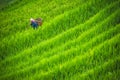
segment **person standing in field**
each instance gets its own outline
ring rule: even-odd
[[[35,29],[37,29],[38,25],[38,23],[36,22],[37,21],[32,18],[30,19],[31,23],[31,26]]]
[[[43,22],[42,18],[38,18],[34,20],[33,18],[30,19],[31,23],[31,26],[35,29],[39,26],[43,25],[42,24],[42,20]]]

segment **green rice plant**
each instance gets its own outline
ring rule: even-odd
[[[120,14],[119,16],[120,10],[119,6],[120,4],[120,0],[88,0],[90,1],[84,0],[60,0],[62,1],[56,0],[35,0],[37,1],[31,0],[13,0],[9,5],[1,9],[0,10],[0,21],[1,19],[0,26],[0,80],[119,80],[120,68],[119,61],[120,63],[120,40],[119,42],[120,36]],[[31,29],[29,23],[29,18],[34,17],[32,18],[37,18],[38,16],[44,19],[43,25],[36,30]]]
[[[66,50],[69,49],[69,46],[76,46],[74,44],[81,44],[84,43],[83,40],[85,41],[85,38],[87,43],[88,39],[92,38],[92,35],[94,38],[95,35],[99,35],[97,34],[102,32],[100,31],[109,30],[107,29],[110,28],[108,25],[105,25],[109,27],[105,27],[107,28],[105,30],[104,28],[105,24],[104,27],[102,24],[101,27],[102,25],[101,29],[99,29],[100,26],[96,27],[93,29],[92,27],[92,29],[85,32],[85,34],[80,36],[80,38],[74,41],[68,42],[66,46],[63,45],[64,47],[59,46],[58,49],[55,50],[55,48],[53,48],[53,53],[51,51],[52,50],[46,52],[48,52],[49,52],[50,55],[48,55],[48,53],[45,54],[47,55],[45,56],[50,56],[51,54],[51,53],[53,54],[54,53],[55,54],[59,53],[56,51],[60,50],[58,51],[62,50]],[[42,45],[41,47],[42,49],[40,50],[40,47],[39,49],[38,51],[37,49],[39,47],[36,47],[36,48],[37,51],[31,51],[31,49],[29,49],[29,50],[24,52],[22,56],[22,54],[21,52],[19,56],[15,56],[16,59],[14,61],[19,61],[20,62],[21,60],[21,63],[18,63],[15,65],[21,64],[26,61],[31,62],[32,61],[33,64],[34,59],[35,60],[37,59],[35,58],[40,59],[41,56],[42,58],[42,55],[40,55],[40,58],[39,55],[37,55],[39,56],[35,55],[31,53],[36,53],[36,54],[40,53],[40,51],[42,50],[45,51],[43,50],[47,50],[50,48],[45,49],[43,48],[42,47]],[[10,61],[11,61],[9,58],[8,61],[10,62],[6,62],[6,64],[3,65],[6,65],[8,63],[11,63],[10,65],[14,64],[17,62],[13,62],[13,59],[15,58],[12,57],[12,63]],[[48,44],[49,44],[49,45],[45,46],[45,48],[49,46],[50,45],[50,43],[45,43]],[[33,58],[33,60],[32,60],[31,59],[31,55]],[[28,56],[27,60],[25,57]],[[94,35],[91,33],[96,33]],[[107,23],[109,22],[104,22],[104,21],[102,22]],[[87,36],[85,36],[86,34],[87,32]],[[96,30],[98,29],[99,31]],[[66,40],[68,41],[67,38]],[[36,57],[34,56],[38,56],[37,57]],[[56,39],[55,41],[57,41]],[[71,43],[75,43],[73,44]],[[35,49],[34,47],[33,49]],[[53,43],[53,40],[52,41]],[[26,53],[26,56],[25,55]],[[8,65],[7,66],[8,68]]]
[[[119,44],[119,41],[115,42],[113,42],[113,40],[118,40],[116,39],[120,38],[120,35],[116,35],[118,36],[113,38],[113,39],[109,40],[109,41],[104,41],[106,42],[99,45],[94,48],[92,48],[94,49],[90,51],[89,50],[87,55],[87,53],[83,55],[80,55],[72,59],[72,61],[70,60],[62,64],[57,65],[59,66],[54,66],[53,69],[49,69],[48,71],[42,72],[41,71],[41,77],[40,76],[40,75],[38,76],[36,75],[40,74],[36,72],[35,78],[36,79],[39,79],[37,77],[39,77],[40,80],[41,79],[65,79],[67,77],[69,77],[73,75],[78,72],[79,73],[84,72],[84,70],[88,70],[92,68],[96,65],[96,66],[102,64],[106,59],[106,61],[111,58],[114,58],[114,56],[119,56],[119,54],[113,54],[113,56],[108,56],[112,54],[113,53],[108,53],[111,51],[109,50],[109,52],[106,51],[106,54],[102,54],[102,52],[98,51],[100,52],[93,52],[95,51],[93,50],[97,51],[96,48],[97,48],[100,50],[99,48],[105,49],[109,49],[108,48],[104,48],[103,47],[104,44],[105,46],[106,47],[107,43],[108,44],[112,46],[110,48],[112,49],[113,47],[113,45]],[[115,49],[113,49],[114,52],[116,49],[119,49],[119,47]],[[110,44],[109,43],[110,40],[110,43],[111,43],[111,40],[112,40],[112,42],[113,44]],[[101,59],[99,55],[101,55],[102,57]],[[113,69],[112,69],[110,70],[115,70]],[[114,65],[113,67],[115,68]],[[100,54],[98,55],[96,54]],[[119,67],[118,68],[119,70]]]
[[[119,68],[118,70],[119,66],[118,63],[120,60],[119,61],[120,58],[118,57],[113,58],[111,61],[111,59],[106,62],[103,62],[105,63],[99,66],[96,66],[96,67],[89,70],[81,74],[79,74],[79,73],[74,75],[70,78],[65,79],[68,80],[70,80],[74,79],[79,80],[80,79],[84,80],[88,80],[92,79],[97,80],[95,79],[102,80],[100,79],[104,80],[108,80],[106,79],[113,80],[113,79],[118,80],[119,78]],[[114,69],[114,70],[110,68],[116,68],[117,66],[117,69]]]
[[[77,54],[77,52],[81,51],[81,49],[80,50],[77,49],[76,48],[73,48],[70,50],[67,51],[67,52],[64,53],[64,54],[61,54],[61,56],[56,56],[57,55],[50,57],[50,59],[49,58],[48,59],[47,58],[42,60],[41,62],[42,65],[41,66],[39,66],[40,64],[38,63],[34,65],[34,68],[32,67],[29,68],[30,71],[29,72],[31,71],[31,69],[34,69],[32,70],[34,72],[34,70],[36,71],[36,70],[39,71],[39,70],[37,70],[37,66],[39,68],[41,67],[41,69],[43,70],[43,69],[46,70],[48,67],[50,68],[51,65],[51,68],[52,68],[52,65],[56,64],[56,65],[59,64],[61,60],[64,62],[65,59],[69,59],[75,57],[75,55],[73,56],[71,54]],[[96,39],[97,41],[103,42],[99,39],[99,37],[95,39],[92,40],[92,42],[89,43],[88,42],[86,46],[84,46],[85,47],[91,44],[91,46],[93,46],[93,43],[96,44],[96,42],[94,42]],[[84,48],[83,48],[82,54],[84,52]],[[27,69],[24,69],[24,70],[20,70],[23,71]],[[62,56],[62,55],[66,55],[66,56]],[[32,74],[32,72],[28,74]],[[79,50],[76,52],[76,50]],[[45,65],[46,65],[46,68],[45,68]],[[108,35],[106,35],[108,37]],[[102,38],[102,36],[100,36]],[[49,64],[47,62],[49,62]],[[48,64],[49,66],[47,66]],[[42,66],[44,67],[42,68]],[[103,37],[106,38],[106,37]],[[104,41],[104,39],[103,40]],[[71,51],[72,50],[72,52]],[[67,53],[69,53],[67,54]],[[70,54],[70,53],[72,53]],[[46,62],[44,63],[44,62]],[[50,64],[50,63],[52,63]],[[35,66],[35,65],[37,65]],[[16,73],[18,73],[16,72]],[[23,73],[22,74],[23,75]],[[113,30],[114,31],[114,30]],[[107,34],[107,33],[106,34]],[[114,36],[114,35],[113,35]],[[112,36],[111,36],[112,37]],[[119,39],[118,39],[119,40]],[[69,60],[68,60],[69,61]],[[50,62],[49,62],[50,61]],[[56,63],[57,62],[57,63]],[[43,65],[44,64],[44,65]],[[28,68],[27,68],[28,69]],[[15,75],[15,74],[14,75]],[[25,75],[24,76],[25,76]]]
[[[29,46],[32,46],[33,44],[33,40],[34,42],[34,44],[38,42],[39,40],[39,42],[51,37],[53,37],[59,33],[67,29],[68,26],[70,28],[70,26],[69,26],[56,25],[55,27],[54,23],[52,26],[51,24],[51,29],[49,26],[49,29],[45,28],[44,30],[43,28],[43,32],[41,29],[41,31],[39,30],[32,35],[31,33],[30,35],[27,31],[26,36],[25,33],[24,33],[20,35],[17,34],[17,36],[19,36],[18,40],[17,37],[12,37],[14,38],[9,37],[12,38],[8,40],[10,41],[6,41],[5,38],[2,43],[5,43],[1,45],[3,45],[1,52],[2,52],[3,49],[5,51],[4,54],[6,54],[6,56],[12,53],[12,54],[16,52],[16,51],[20,51],[20,50],[25,48]],[[82,16],[83,13],[85,15],[85,13],[78,9],[86,9],[91,11],[91,8],[89,6],[92,5],[92,7],[94,3],[91,2],[91,3],[88,2],[89,5],[87,5],[87,2],[86,5],[82,5],[84,6],[74,10],[73,9],[73,13],[70,10],[70,14],[71,12],[72,14],[74,13],[78,13],[75,11],[79,11],[77,12],[81,11],[82,13],[82,14],[79,13],[82,18],[83,14]],[[58,21],[62,22],[63,21],[64,23],[64,20],[68,20],[67,21],[69,25],[69,21],[68,19],[70,18],[67,18],[68,16],[67,14],[66,17],[66,19],[62,19],[60,16],[60,19]],[[86,15],[88,15],[90,14],[88,11],[84,10],[86,13]],[[77,20],[79,21],[80,20],[77,16],[76,19]],[[37,37],[37,36],[42,35],[44,34],[44,36]],[[6,47],[7,47],[6,52],[4,49]],[[71,26],[72,28],[72,25],[76,25],[75,24],[71,24]],[[12,45],[14,47],[8,47]],[[57,22],[57,21],[55,22],[59,24],[61,24]],[[7,42],[7,45],[4,44]],[[58,19],[57,17],[55,20]],[[27,46],[22,45],[24,44]],[[94,5],[97,6],[97,4]],[[93,10],[93,11],[97,12],[94,10]],[[28,35],[28,33],[29,34],[29,38]],[[96,7],[98,8],[100,7]],[[99,9],[95,9],[97,10]],[[63,17],[65,17],[64,15]],[[49,35],[48,33],[49,31]],[[20,37],[21,35],[21,39]],[[87,17],[86,18],[87,20]],[[62,28],[64,29],[61,29]],[[56,33],[53,33],[54,32]],[[35,41],[36,40],[38,41]]]

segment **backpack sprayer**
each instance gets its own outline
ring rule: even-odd
[[[38,18],[34,20],[37,22],[38,26],[41,26],[43,21],[43,19],[42,18]]]

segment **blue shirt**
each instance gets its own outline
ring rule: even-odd
[[[38,23],[34,21],[33,22],[32,20],[31,25],[33,28],[37,28],[38,27]]]

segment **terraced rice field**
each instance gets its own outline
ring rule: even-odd
[[[0,65],[0,80],[120,80],[120,22],[120,0],[50,0],[12,0],[12,2],[6,4],[6,6],[0,8]],[[35,18],[42,17],[44,21],[42,26],[35,30],[30,26],[30,21],[28,20],[32,17]]]

